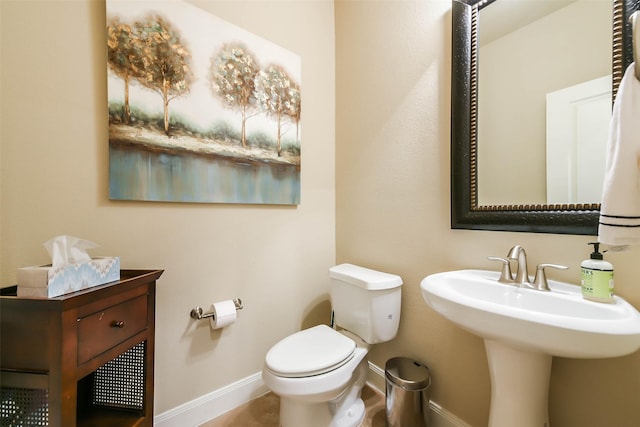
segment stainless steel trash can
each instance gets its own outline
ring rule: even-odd
[[[431,383],[431,379],[428,367],[417,361],[404,357],[397,357],[388,360],[385,366],[386,388],[386,423],[388,427],[429,427],[429,390]]]

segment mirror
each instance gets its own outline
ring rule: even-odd
[[[485,37],[485,29],[479,31],[480,20],[490,19],[489,10],[505,4],[519,8],[525,7],[525,2],[502,0],[454,0],[452,6],[452,53],[451,196],[451,220],[452,228],[593,235],[597,234],[599,204],[592,194],[581,201],[563,194],[550,199],[544,195],[551,192],[546,187],[545,167],[549,168],[554,158],[566,161],[567,153],[552,149],[548,159],[543,155],[539,163],[532,163],[533,154],[517,154],[527,163],[516,167],[510,174],[497,180],[504,187],[504,183],[536,181],[538,196],[529,194],[525,199],[506,199],[501,197],[505,191],[499,187],[490,197],[485,196],[490,180],[487,170],[507,170],[506,161],[513,162],[514,154],[507,154],[502,161],[489,151],[496,136],[485,131],[491,129],[490,112],[483,101],[492,99],[501,85],[488,86],[486,81],[491,79],[491,54],[483,53],[486,63],[480,60],[480,37]],[[624,70],[633,60],[631,50],[631,32],[627,19],[635,9],[636,0],[613,0],[613,31],[608,23],[608,33],[598,32],[613,49],[599,42],[599,51],[606,49],[605,56],[611,56],[604,69],[601,64],[594,70],[578,77],[580,82],[613,70],[613,76],[605,81],[605,91],[614,95]],[[518,56],[534,60],[531,47],[520,43],[499,61],[498,71],[510,70],[517,66]],[[508,136],[510,141],[524,141],[523,136],[535,131],[526,131],[520,126]],[[510,88],[511,110],[519,108],[515,102],[524,96],[513,97],[514,88]],[[538,153],[546,153],[543,136],[536,149]],[[523,174],[524,169],[537,171],[537,179]],[[611,5],[607,4],[604,13],[609,15],[607,19],[611,22]],[[489,29],[503,27],[497,23],[493,24],[486,22]],[[575,86],[572,82],[567,81],[555,87]],[[537,2],[559,4],[569,10],[566,2]],[[514,193],[519,195],[527,192],[518,188]],[[561,9],[553,14],[557,21],[559,14]],[[559,168],[566,171],[566,162]],[[610,103],[604,107],[610,113]],[[505,123],[503,118],[498,118],[498,123]],[[602,3],[578,1],[573,3]],[[562,27],[568,31],[569,23]],[[556,37],[564,40],[571,37]],[[580,11],[581,19],[586,15]],[[575,49],[564,49],[570,53]],[[554,71],[547,63],[547,69]],[[603,120],[608,124],[608,117]],[[582,68],[588,67],[580,63]],[[504,80],[504,75],[498,78]]]
[[[478,131],[477,135],[478,205],[596,203],[600,201],[605,168],[604,162],[611,110],[612,0],[500,0],[480,9],[478,23]]]

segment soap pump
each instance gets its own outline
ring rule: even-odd
[[[614,291],[614,281],[613,264],[603,260],[603,255],[599,251],[599,242],[590,242],[589,245],[593,245],[593,251],[590,255],[590,258],[585,260],[581,263],[581,286],[582,294],[584,298],[592,301],[610,303],[614,301],[613,297]]]

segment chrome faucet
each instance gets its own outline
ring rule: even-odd
[[[545,267],[560,269],[568,269],[568,267],[554,264],[539,264],[536,269],[536,273],[533,283],[529,279],[526,252],[522,246],[518,245],[511,248],[506,258],[490,256],[487,259],[502,262],[502,271],[498,282],[544,291],[550,291],[545,272]],[[510,261],[517,261],[517,270],[515,280],[510,268]]]
[[[512,247],[508,254],[507,258],[510,260],[517,260],[517,271],[515,279],[516,284],[530,286],[531,284],[528,273],[528,269],[525,249],[519,245],[515,245],[517,246]]]

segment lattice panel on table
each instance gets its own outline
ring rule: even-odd
[[[49,422],[48,411],[48,394],[46,389],[38,389],[7,387],[2,387],[0,390],[0,427],[31,427],[48,426]]]
[[[104,365],[94,372],[94,386],[92,403],[95,405],[142,410],[144,401],[144,368],[145,342],[142,342]]]

